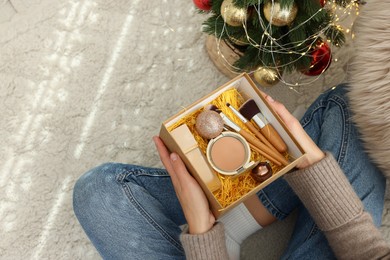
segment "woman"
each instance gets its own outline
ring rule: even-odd
[[[390,248],[381,237],[377,227],[381,224],[385,187],[385,180],[377,168],[370,162],[361,145],[357,131],[351,122],[346,100],[346,91],[343,85],[321,95],[307,111],[300,124],[281,104],[266,97],[304,149],[307,154],[306,160],[298,166],[299,170],[289,174],[268,186],[257,194],[257,198],[245,206],[251,215],[259,224],[264,226],[277,219],[283,219],[296,208],[299,212],[296,226],[283,258],[300,259],[328,259],[337,258],[370,259],[390,256]],[[155,137],[154,140],[162,161],[167,170],[146,168],[132,165],[114,164],[105,164],[88,172],[79,179],[74,189],[74,210],[82,226],[96,248],[104,258],[117,259],[208,259],[228,259],[228,254],[226,245],[229,235],[225,237],[223,223],[217,222],[211,213],[205,196],[197,183],[188,173],[180,158],[175,154],[170,154],[159,138]],[[181,230],[180,226],[188,222],[188,229]],[[365,232],[363,237],[361,231]]]

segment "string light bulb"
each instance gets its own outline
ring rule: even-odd
[[[281,43],[280,39],[283,37],[287,38],[292,32],[310,21],[311,17],[299,24],[293,24],[289,26],[286,34],[276,37],[273,34],[272,28],[267,21],[263,20],[262,11],[261,6],[253,6],[251,10],[251,17],[255,16],[258,17],[260,27],[264,30],[258,41],[253,40],[248,32],[246,21],[242,22],[242,27],[245,33],[242,39],[246,38],[249,47],[256,49],[261,53],[269,55],[274,62],[279,61],[278,66],[282,71],[302,57],[310,57],[310,48],[314,42],[325,34],[331,28],[342,33],[350,34],[352,39],[355,36],[351,29],[342,27],[341,24],[347,17],[353,15],[358,16],[359,3],[352,1],[342,7],[338,6],[336,0],[325,1],[324,7],[318,9],[318,13],[328,10],[330,11],[332,20],[327,26],[325,26],[313,34],[308,36],[306,40],[302,40],[296,43]],[[275,56],[280,54],[294,55],[295,59],[289,61],[285,64],[281,64],[279,60]],[[243,72],[253,73],[253,71],[245,69],[240,69],[232,64],[228,64],[230,71],[237,74]],[[330,38],[326,38],[326,42],[335,46],[340,46],[339,42],[333,40],[333,36],[329,35]],[[298,86],[294,83],[286,82],[282,76],[280,79],[285,85],[294,86]],[[214,34],[219,35],[228,34],[228,26],[224,26],[222,33]],[[298,84],[300,85],[305,85],[312,84],[312,82]],[[312,44],[307,45],[307,42],[312,42]],[[223,38],[220,35],[219,41]],[[291,48],[293,45],[295,49]],[[353,21],[350,26],[352,27]],[[276,0],[271,2],[277,2]],[[269,66],[273,66],[271,63]],[[324,72],[323,70],[320,75]]]

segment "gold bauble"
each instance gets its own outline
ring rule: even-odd
[[[275,85],[279,82],[279,74],[278,70],[271,68],[264,67],[260,66],[262,67],[257,68],[253,74],[253,76],[257,83],[264,87],[271,87]]]
[[[265,18],[273,25],[276,26],[284,26],[288,25],[292,23],[296,17],[298,11],[298,7],[294,2],[293,5],[288,8],[284,8],[282,9],[279,2],[274,1],[270,1],[265,4],[263,10]]]
[[[224,0],[221,6],[221,15],[223,19],[228,25],[233,26],[241,26],[247,19],[248,13],[246,8],[240,8],[236,7],[233,3],[233,0]]]

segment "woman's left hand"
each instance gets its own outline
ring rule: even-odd
[[[181,205],[189,227],[189,234],[200,234],[209,231],[213,226],[215,222],[215,218],[210,210],[208,201],[202,189],[198,183],[189,173],[180,157],[175,153],[170,154],[163,142],[159,137],[155,136],[153,138],[161,160],[169,174],[170,174],[175,191]]]

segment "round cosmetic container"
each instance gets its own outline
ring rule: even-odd
[[[250,161],[251,153],[249,145],[245,139],[240,135],[234,132],[225,131],[215,138],[210,140],[208,144],[206,155],[209,162],[213,169],[224,175],[234,175],[239,174],[254,167],[255,163]]]

